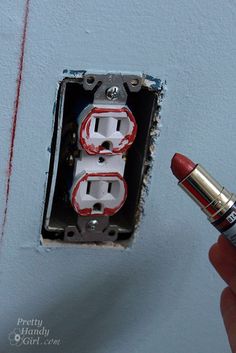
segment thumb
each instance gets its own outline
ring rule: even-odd
[[[223,291],[221,297],[221,311],[224,322],[228,337],[232,352],[236,353],[236,296],[229,287],[226,287]]]

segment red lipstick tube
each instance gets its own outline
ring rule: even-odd
[[[236,194],[231,193],[220,184],[200,165],[194,163],[186,157],[180,154],[175,154],[172,160],[171,168],[173,173],[179,180],[178,184],[200,207],[207,216],[209,221],[230,241],[236,246]]]

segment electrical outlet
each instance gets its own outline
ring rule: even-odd
[[[106,216],[115,214],[122,207],[127,195],[127,188],[126,183],[122,176],[123,176],[125,167],[125,160],[122,155],[118,154],[102,156],[98,154],[96,155],[89,155],[84,150],[80,150],[80,157],[76,159],[74,167],[74,175],[73,179],[74,181],[70,191],[71,202],[74,209],[79,215],[106,215]]]
[[[78,177],[71,189],[71,202],[75,210],[79,215],[84,216],[97,215],[110,216],[115,214],[123,205],[126,199],[127,193],[127,188],[126,183],[124,179],[119,173],[115,172],[111,173],[84,173],[78,176]]]
[[[88,243],[120,245],[126,247],[130,242],[140,221],[152,164],[153,151],[158,130],[160,103],[163,96],[163,86],[160,80],[141,74],[103,73],[91,73],[84,71],[67,71],[59,86],[54,121],[54,129],[51,146],[51,157],[47,183],[42,231],[42,244],[70,243],[75,244]]]
[[[135,140],[137,129],[137,125],[134,116],[127,106],[120,106],[118,105],[114,106],[95,106],[89,107],[82,111],[78,119],[79,127],[79,141],[82,148],[89,154],[114,154],[126,152]]]

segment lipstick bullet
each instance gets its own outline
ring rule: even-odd
[[[199,205],[201,209],[207,216],[212,225],[216,227],[218,231],[224,235],[235,247],[236,245],[236,194],[231,193],[214,179],[200,164],[196,164],[184,155],[177,153],[173,157],[171,163],[171,169],[174,175],[179,181],[178,185]]]

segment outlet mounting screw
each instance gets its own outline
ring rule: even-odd
[[[110,100],[114,100],[118,99],[119,95],[119,88],[117,86],[113,86],[109,88],[106,91],[106,97]]]
[[[69,166],[73,166],[74,160],[74,159],[73,155],[68,155],[66,159],[66,163],[67,162]]]
[[[91,231],[95,231],[98,224],[98,221],[96,220],[90,220],[87,224],[87,229]]]
[[[77,136],[75,132],[73,132],[71,138],[71,143],[74,144],[75,144],[77,140]]]

